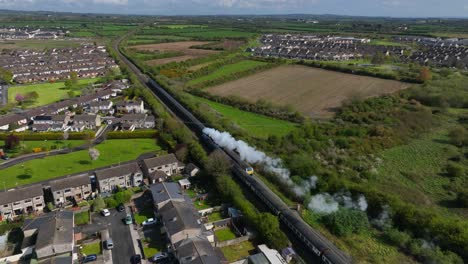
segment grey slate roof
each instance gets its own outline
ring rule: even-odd
[[[195,237],[186,239],[182,241],[176,249],[178,257],[182,259],[191,256],[195,259],[190,263],[221,263],[215,252],[211,244],[206,237],[202,236],[197,236]]]
[[[140,167],[139,167],[137,162],[134,162],[126,164],[110,168],[99,170],[94,173],[99,181],[102,180],[125,175],[132,174],[139,172],[141,173]]]
[[[28,230],[33,229],[33,227],[39,228],[38,232],[36,244],[36,249],[44,248],[52,245],[65,244],[72,244],[74,239],[73,235],[74,233],[73,229],[74,225],[74,213],[70,211],[56,211],[37,218],[25,223],[23,229]],[[37,223],[33,224],[35,220]]]
[[[42,185],[38,184],[37,184],[25,187],[20,187],[10,190],[2,192],[0,192],[0,204],[6,204],[22,200],[39,196],[43,196],[43,189]]]
[[[84,173],[86,174],[73,175],[69,176],[66,178],[55,180],[49,182],[49,186],[50,186],[52,191],[61,190],[68,188],[80,187],[81,186],[91,184],[90,178],[90,174]]]
[[[181,201],[181,202],[186,200],[184,196],[181,191],[180,187],[177,183],[173,182],[161,182],[163,183],[154,184],[150,185],[150,189],[152,193],[153,199],[153,201],[157,204],[169,200],[177,201]]]
[[[95,122],[97,118],[97,115],[75,115],[74,117],[74,121],[77,122]]]
[[[174,163],[177,163],[178,161],[176,157],[173,153],[166,155],[152,158],[144,160],[144,163],[147,168],[152,168],[161,166]]]
[[[186,202],[174,201],[170,201],[159,209],[159,212],[165,225],[167,231],[171,236],[177,233],[187,229],[200,229],[201,234],[201,226],[198,222],[197,212],[191,203]]]

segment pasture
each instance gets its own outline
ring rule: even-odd
[[[339,108],[344,101],[355,98],[359,99],[393,93],[403,89],[409,88],[410,84],[395,81],[335,72],[303,66],[290,65],[288,66],[282,66],[259,73],[237,80],[209,88],[208,91],[214,94],[222,96],[237,95],[253,102],[261,98],[279,105],[291,105],[293,108],[307,116],[321,118],[327,118],[332,117],[337,108]]]
[[[211,101],[203,98],[192,96],[192,99],[197,101],[202,109],[205,104],[246,131],[251,136],[259,138],[266,138],[271,135],[283,136],[295,129],[296,125],[294,123],[265,116],[245,111],[240,110],[234,107]]]
[[[76,47],[80,45],[81,41],[72,40],[68,40],[59,39],[55,40],[24,40],[0,41],[0,50],[5,49],[33,49],[40,50],[56,48],[65,48]]]
[[[15,102],[15,97],[18,93],[24,95],[30,92],[37,92],[39,96],[37,100],[32,104],[27,107],[36,107],[49,104],[68,98],[68,94],[67,94],[69,90],[65,89],[65,85],[64,82],[57,82],[55,83],[46,83],[25,85],[13,86],[9,88],[8,97],[8,102]],[[78,80],[78,86],[85,86],[94,83],[99,79],[95,78],[92,78],[90,79],[82,79]],[[79,95],[80,91],[76,89],[75,94]]]
[[[151,51],[159,53],[176,53],[181,55],[169,58],[165,58],[161,59],[151,60],[147,62],[150,65],[158,65],[165,64],[171,62],[178,62],[183,61],[194,58],[204,57],[218,52],[212,50],[194,49],[190,47],[196,46],[208,44],[210,42],[196,41],[184,41],[180,42],[173,42],[156,44],[152,44],[132,46],[132,49],[139,51],[144,51],[146,52]]]

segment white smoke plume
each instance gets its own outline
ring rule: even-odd
[[[278,175],[282,182],[290,186],[297,196],[302,197],[310,192],[310,190],[315,189],[318,178],[315,176],[310,177],[300,185],[295,184],[290,177],[290,171],[282,166],[282,160],[278,158],[272,158],[241,140],[236,140],[229,132],[221,132],[212,128],[204,128],[203,133],[207,135],[217,144],[230,150],[238,152],[241,159],[252,164],[263,164],[266,170],[275,174]]]
[[[364,195],[360,195],[356,200],[353,200],[350,193],[346,192],[347,193],[337,193],[333,195],[327,193],[323,193],[312,196],[312,197],[307,207],[315,212],[324,214],[328,214],[333,213],[339,210],[339,206],[346,208],[358,210],[365,211],[367,210],[368,204],[366,199]]]
[[[372,219],[371,222],[373,225],[383,230],[384,229],[387,227],[389,227],[392,225],[391,216],[390,206],[388,205],[384,205],[382,208],[382,213],[381,211],[377,218]]]

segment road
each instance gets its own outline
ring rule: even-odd
[[[93,218],[93,225],[96,225],[104,227],[105,225],[109,229],[109,233],[114,243],[114,247],[112,250],[112,256],[113,264],[126,264],[130,263],[131,256],[135,254],[131,234],[128,226],[124,224],[123,220],[127,214],[124,212],[119,212],[114,209],[110,209],[111,215],[112,216],[104,217],[100,214],[96,214]]]

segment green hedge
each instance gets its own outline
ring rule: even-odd
[[[107,133],[107,139],[124,139],[143,138],[156,138],[157,134],[157,130],[135,130],[137,131],[129,132],[115,131]]]
[[[65,135],[61,132],[55,132],[33,133],[32,132],[16,133],[15,131],[14,135],[18,136],[21,139],[19,140],[28,141],[53,140],[63,140]],[[78,140],[91,139],[95,137],[95,132],[71,132],[73,133],[68,133],[68,140]],[[0,133],[0,140],[5,140],[7,136],[11,134],[12,133]]]

